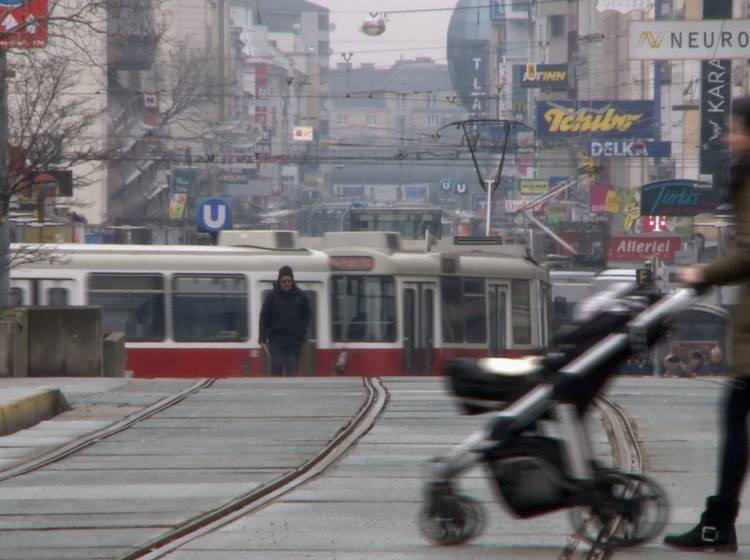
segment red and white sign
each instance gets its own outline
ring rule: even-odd
[[[0,0],[0,48],[41,48],[47,46],[48,36],[47,22],[48,16],[48,0]]]
[[[667,216],[642,216],[642,226],[641,231],[644,233],[655,233],[666,232],[668,231],[667,222]]]
[[[675,253],[681,248],[681,238],[677,236],[663,237],[639,236],[616,236],[611,238],[608,253],[608,260],[622,262],[641,261],[654,256],[661,258],[666,262],[670,263],[674,261]]]

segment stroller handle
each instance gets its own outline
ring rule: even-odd
[[[628,326],[632,329],[648,329],[657,325],[661,322],[686,308],[697,300],[702,293],[691,287],[689,288],[681,288],[670,294],[652,306],[645,310],[630,321]]]

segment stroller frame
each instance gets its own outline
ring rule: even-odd
[[[586,409],[614,374],[610,371],[602,372],[602,367],[625,355],[632,349],[644,349],[657,340],[665,320],[695,301],[697,291],[685,288],[666,296],[631,319],[622,331],[607,335],[561,368],[548,379],[499,412],[494,412],[489,422],[453,448],[443,457],[433,462],[426,490],[426,503],[420,515],[420,528],[429,539],[439,544],[461,544],[481,531],[483,515],[477,502],[454,491],[453,482],[460,474],[480,463],[488,464],[505,447],[523,440],[525,434],[538,432],[541,419],[550,419],[558,429],[558,437],[548,439],[559,443],[562,468],[557,468],[568,498],[540,512],[521,513],[523,518],[558,509],[581,507],[589,509],[590,518],[600,530],[584,537],[602,547],[634,546],[657,535],[666,522],[667,509],[666,496],[658,484],[640,475],[602,468],[596,464],[583,419]],[[594,390],[585,392],[583,400],[579,399],[576,388],[583,381],[592,381]],[[648,507],[656,508],[655,520],[647,522],[644,516]],[[537,460],[531,452],[527,459]]]

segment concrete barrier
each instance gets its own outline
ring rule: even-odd
[[[58,388],[44,387],[29,389],[27,394],[1,402],[0,403],[0,436],[4,436],[32,426],[44,420],[49,419],[63,411],[67,410],[69,406],[62,392]]]
[[[113,332],[105,336],[103,343],[103,362],[102,375],[108,377],[123,377],[127,374],[125,373],[126,361],[125,334],[121,332]]]
[[[15,310],[14,317],[0,321],[0,377],[26,377],[28,373],[28,319],[24,310]]]
[[[101,310],[97,307],[67,307],[63,308],[45,307],[31,307],[26,310],[28,314],[29,350],[28,369],[30,377],[43,376],[78,376],[82,377],[101,376],[103,360],[103,337],[101,321]]]

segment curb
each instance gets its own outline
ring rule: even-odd
[[[35,425],[44,420],[49,419],[68,408],[67,402],[62,392],[58,388],[41,387],[22,397],[0,403],[0,436],[4,436]]]

